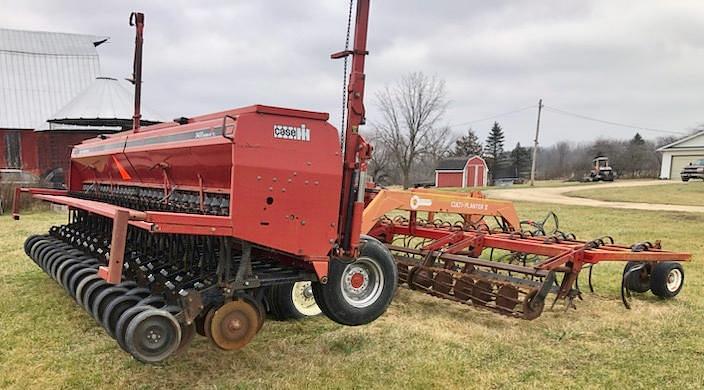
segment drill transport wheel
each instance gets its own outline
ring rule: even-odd
[[[245,300],[235,300],[226,303],[222,306],[215,310],[210,321],[210,325],[209,338],[214,345],[223,350],[236,350],[241,349],[249,343],[257,333],[260,328],[262,320],[258,309],[251,303]]]
[[[330,260],[329,267],[328,280],[327,284],[313,283],[313,290],[316,301],[324,314],[334,321],[344,325],[353,326],[367,324],[382,315],[390,304],[396,290],[398,278],[397,270],[394,259],[388,249],[380,241],[366,236],[361,242],[360,255],[355,261],[349,263],[334,258]]]
[[[135,359],[145,363],[154,363],[163,361],[171,355],[178,349],[181,339],[181,328],[178,322],[171,313],[164,310],[153,308],[149,308],[136,315],[130,322],[125,333],[125,344],[129,352]]]
[[[321,314],[321,311],[314,298],[312,288],[312,284],[309,280],[299,282],[282,284],[273,286],[269,291],[268,298],[270,308],[270,312],[275,319],[279,320],[300,319]]]

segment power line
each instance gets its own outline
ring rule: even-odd
[[[510,111],[478,119],[465,122],[454,124],[449,125],[449,127],[453,127],[464,126],[471,124],[501,117],[506,116],[527,110],[532,109],[536,107],[535,105],[532,105]]]
[[[685,133],[680,131],[681,132],[645,127],[632,125],[600,119],[555,108],[550,106],[544,105],[544,108],[548,111],[555,113],[574,117],[582,119],[601,123],[644,131],[681,135]]]

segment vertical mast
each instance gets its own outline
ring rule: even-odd
[[[330,58],[337,59],[352,55],[352,63],[348,88],[347,101],[347,114],[348,120],[345,132],[345,144],[343,160],[343,171],[340,216],[338,226],[339,242],[344,255],[353,256],[359,243],[366,177],[367,163],[371,153],[371,147],[359,134],[359,126],[365,123],[365,110],[363,101],[365,84],[365,76],[364,71],[367,41],[367,35],[370,0],[357,0],[353,46],[352,50],[348,50],[333,54]]]
[[[141,121],[141,91],[142,69],[142,54],[143,40],[144,18],[144,13],[132,12],[129,21],[130,26],[135,26],[136,35],[135,36],[135,47],[133,65],[133,72],[131,81],[134,85],[135,89],[134,100],[133,130],[135,133],[139,132]]]

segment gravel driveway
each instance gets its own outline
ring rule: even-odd
[[[517,201],[535,202],[596,207],[607,208],[670,211],[693,212],[699,212],[704,213],[704,206],[693,206],[647,203],[625,202],[614,202],[567,196],[565,193],[586,189],[609,188],[641,186],[655,186],[671,184],[673,182],[661,180],[640,180],[636,181],[621,181],[610,183],[599,183],[587,186],[582,185],[555,187],[543,187],[489,190],[484,191],[489,198]]]

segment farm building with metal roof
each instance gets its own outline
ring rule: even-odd
[[[101,77],[99,56],[96,48],[109,39],[105,36],[0,29],[0,180],[10,180],[14,177],[25,177],[29,174],[42,177],[59,168],[67,168],[70,158],[70,148],[83,140],[102,134],[123,130],[131,127],[133,93],[113,78]],[[152,113],[143,111],[143,125],[158,123]]]

